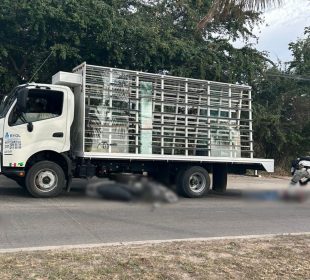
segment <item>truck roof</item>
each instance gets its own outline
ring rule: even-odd
[[[186,77],[168,75],[162,74],[158,74],[140,71],[137,71],[125,69],[111,67],[92,65],[93,64],[88,64],[84,61],[83,63],[77,66],[73,69],[73,72],[76,72],[77,70],[86,66],[94,68],[104,69],[124,72],[131,73],[134,75],[141,76],[149,76],[154,78],[156,77],[160,79],[162,78],[166,79],[177,80],[185,80],[189,82],[193,82],[202,83],[209,82],[213,84],[229,86],[238,87],[249,90],[253,87],[243,84],[238,84],[219,82],[207,80],[190,78]]]

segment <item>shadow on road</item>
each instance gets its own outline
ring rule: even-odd
[[[24,189],[16,185],[17,186],[4,187],[0,187],[0,196],[6,196],[23,197],[30,197],[29,193]]]
[[[233,199],[247,201],[260,201],[283,202],[296,202],[300,203],[309,200],[310,195],[309,191],[299,188],[294,189],[285,189],[281,191],[277,190],[252,190],[248,191],[240,190],[228,190],[225,192],[221,193],[213,191],[210,191],[207,196],[209,198],[216,198]]]
[[[225,200],[260,201],[275,201],[298,202],[303,202],[309,199],[310,194],[302,188],[301,191],[295,191],[289,192],[284,190],[280,192],[279,190],[265,190],[253,189],[249,190],[229,189],[225,192],[221,193],[210,190],[206,196],[203,199],[207,201],[216,199]],[[31,198],[27,191],[18,185],[12,180],[6,178],[0,180],[0,197]],[[69,193],[64,191],[59,198],[64,199],[75,200],[90,197],[87,191],[87,188],[89,181],[82,179],[75,179],[73,182],[72,187]],[[97,198],[106,201],[110,200],[123,201],[125,200],[117,198],[119,183],[109,181],[108,185],[105,186],[114,191],[113,196],[111,196],[110,191],[108,196],[104,197],[104,195],[97,195]]]

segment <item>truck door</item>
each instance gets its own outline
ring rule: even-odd
[[[54,151],[59,153],[62,152],[65,144],[67,127],[66,120],[67,116],[65,92],[58,90],[54,90],[39,88],[31,88],[28,92],[26,111],[22,113],[18,112],[16,104],[12,107],[5,120],[4,126],[3,149],[3,166],[12,167],[24,167],[28,158],[39,151],[46,150]]]

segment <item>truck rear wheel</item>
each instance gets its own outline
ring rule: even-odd
[[[61,167],[57,163],[49,161],[42,161],[34,164],[28,171],[26,177],[26,187],[30,194],[35,197],[39,198],[43,198],[54,197],[60,194],[65,186],[66,179],[63,171]]]
[[[228,171],[227,168],[227,164],[214,164],[213,167],[213,173],[212,178],[213,184],[212,189],[217,192],[225,192],[227,187],[227,175]]]
[[[177,182],[177,187],[179,194],[180,194],[186,197],[192,198],[196,198],[203,197],[207,192],[210,188],[210,178],[208,172],[203,168],[199,166],[194,166],[187,168],[180,171],[178,175]]]

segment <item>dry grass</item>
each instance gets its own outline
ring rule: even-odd
[[[139,245],[107,247],[92,249],[82,249],[10,253],[0,255],[0,279],[96,279],[282,279],[310,279],[310,235],[303,236],[285,236],[273,238],[257,239],[246,239],[199,242],[183,242],[165,243],[153,245]]]

